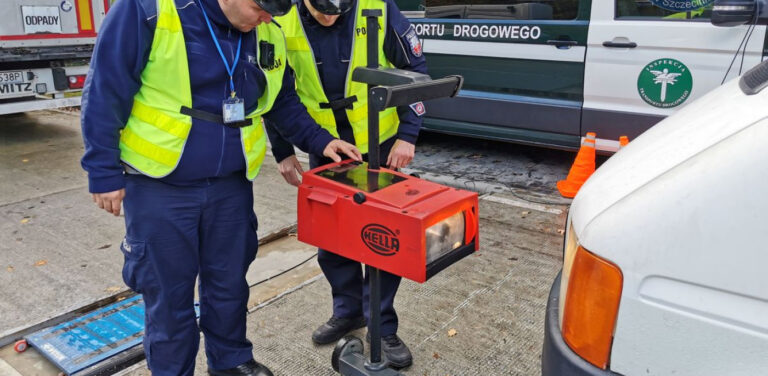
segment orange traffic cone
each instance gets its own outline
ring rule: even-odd
[[[627,136],[620,136],[619,141],[620,145],[619,148],[620,149],[624,147],[629,143],[629,140]]]
[[[566,179],[557,182],[557,188],[563,197],[573,198],[584,183],[595,170],[595,158],[596,154],[595,150],[596,134],[592,132],[588,132],[582,143],[579,151]]]

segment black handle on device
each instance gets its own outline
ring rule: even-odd
[[[387,108],[400,106],[426,100],[456,96],[463,85],[463,77],[459,75],[454,75],[426,82],[422,82],[411,84],[392,86],[379,86],[371,89],[373,95],[369,99],[369,107],[375,107],[378,111],[382,111]]]

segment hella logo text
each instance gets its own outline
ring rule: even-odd
[[[380,255],[387,256],[395,255],[399,250],[400,242],[395,233],[386,227],[378,224],[369,224],[362,229],[361,236],[362,240],[370,250]]]

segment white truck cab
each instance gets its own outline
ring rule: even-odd
[[[768,60],[745,74],[695,101],[641,135],[603,164],[581,189],[572,204],[567,222],[563,270],[554,282],[548,302],[542,364],[542,375],[674,375],[679,376],[768,375],[768,247],[765,236],[768,232],[768,147]]]
[[[430,74],[437,76],[460,74],[466,79],[459,97],[428,102],[424,126],[427,130],[523,143],[577,149],[582,135],[596,131],[598,150],[616,151],[619,136],[626,135],[632,139],[685,105],[768,58],[767,13],[764,0],[524,0],[397,0],[401,8],[405,10],[422,42]],[[745,13],[746,6],[756,11]]]

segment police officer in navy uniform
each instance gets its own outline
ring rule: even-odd
[[[334,138],[310,117],[296,94],[294,81],[286,69],[286,46],[282,31],[271,20],[272,15],[284,14],[292,7],[289,0],[120,0],[109,10],[96,43],[82,102],[82,127],[86,150],[81,163],[88,173],[89,189],[99,207],[117,216],[125,206],[126,236],[120,247],[124,255],[123,278],[128,286],[142,294],[146,306],[144,346],[149,367],[154,375],[192,375],[202,329],[210,375],[273,375],[267,367],[254,361],[251,344],[246,337],[246,319],[249,288],[244,275],[256,254],[258,243],[252,184],[264,159],[267,144],[260,118],[269,119],[295,143],[308,152],[340,160],[339,152],[359,160],[360,154],[353,145]],[[200,323],[194,311],[195,284],[199,277]]]
[[[314,119],[331,133],[357,146],[365,154],[368,150],[366,85],[351,82],[351,72],[355,67],[366,66],[366,32],[379,32],[380,60],[384,66],[426,73],[426,65],[415,29],[399,10],[392,0],[302,0],[288,14],[277,18],[287,38],[289,63],[296,76],[298,94]],[[335,342],[352,330],[365,326],[369,313],[368,283],[360,263],[321,249],[318,252],[318,261],[332,288],[333,304],[333,316],[312,334],[314,343],[323,344]],[[395,169],[407,166],[412,160],[424,109],[422,102],[382,112],[380,116],[380,159],[387,167]],[[382,271],[382,289],[381,319],[382,349],[393,367],[400,368],[409,366],[412,362],[412,354],[397,334],[398,320],[393,304],[401,278]],[[302,168],[295,156],[293,147],[281,137],[285,132],[274,128],[268,122],[267,129],[280,170],[287,182],[298,186]],[[361,15],[362,9],[380,8],[384,15],[379,22],[386,25],[376,31],[366,30],[365,18]],[[314,168],[332,161],[315,153],[310,153],[310,166]]]

